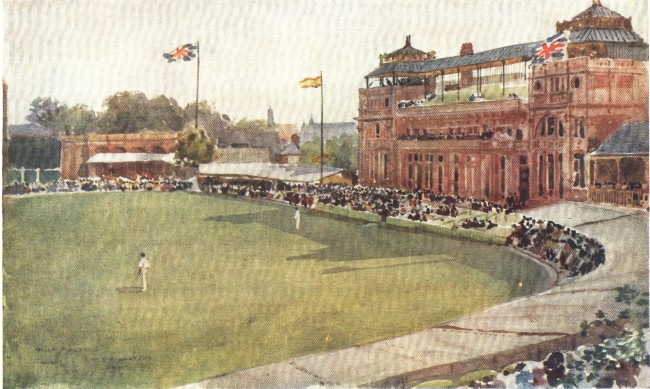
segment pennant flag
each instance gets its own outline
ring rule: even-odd
[[[532,64],[539,64],[544,62],[550,58],[562,58],[565,54],[567,46],[569,42],[569,31],[564,31],[546,39],[547,40],[540,45],[532,49],[531,55],[533,59]]]
[[[299,87],[302,88],[317,88],[321,86],[321,76],[317,76],[319,77],[308,78],[310,77],[304,79],[299,82]]]
[[[193,57],[197,56],[194,51],[198,48],[192,44],[186,44],[180,47],[179,47],[168,53],[163,54],[163,57],[168,60],[168,63],[174,62],[178,60],[190,61]]]

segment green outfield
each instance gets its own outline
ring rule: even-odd
[[[300,231],[293,230],[293,208],[284,205],[187,193],[114,192],[3,199],[3,266],[4,344],[3,371],[6,387],[61,383],[85,387],[169,387],[283,359],[382,339],[430,327],[538,290],[549,278],[544,268],[503,248],[431,235],[304,210]],[[136,263],[140,251],[145,251],[151,263],[148,292],[139,293]]]

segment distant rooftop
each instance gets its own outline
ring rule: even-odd
[[[25,137],[44,138],[51,137],[55,135],[54,131],[49,128],[40,125],[35,123],[26,123],[28,124],[10,125],[7,128],[7,133],[9,137]]]

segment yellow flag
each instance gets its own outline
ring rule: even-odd
[[[308,78],[310,77],[304,79],[299,82],[299,87],[304,88],[317,88],[321,86],[321,76],[317,76],[319,77]]]

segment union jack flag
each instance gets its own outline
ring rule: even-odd
[[[564,31],[548,38],[539,46],[532,49],[531,55],[533,59],[532,64],[539,64],[544,62],[550,58],[560,58],[564,56],[566,47],[569,42],[569,31]]]
[[[175,49],[168,53],[163,54],[163,57],[168,60],[168,63],[174,62],[178,60],[190,61],[193,57],[197,56],[194,51],[198,48],[192,44],[186,44]]]

